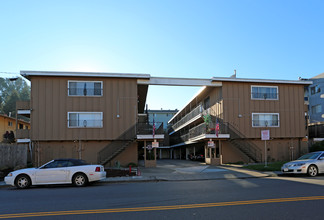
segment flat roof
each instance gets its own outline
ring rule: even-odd
[[[97,72],[70,72],[62,71],[64,72],[58,71],[32,71],[24,70],[19,73],[24,77],[28,79],[29,79],[30,76],[58,76],[77,77],[96,77],[123,78],[127,78],[146,79],[150,79],[150,74],[142,74],[126,73],[120,74],[122,73],[117,73]]]

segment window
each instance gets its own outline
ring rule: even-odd
[[[251,86],[251,99],[266,100],[278,100],[278,87],[276,86]]]
[[[9,127],[13,126],[13,123],[10,121],[8,121],[8,125]]]
[[[19,122],[19,128],[17,129],[23,129],[23,124],[20,124]]]
[[[252,127],[279,127],[279,113],[252,113]]]
[[[102,81],[68,81],[68,95],[71,96],[102,96]]]
[[[313,95],[317,93],[320,93],[321,91],[320,87],[317,85],[313,87],[311,87],[311,95]]]
[[[319,103],[319,105],[312,106],[311,108],[312,114],[321,113],[322,111],[322,107]]]
[[[103,113],[101,112],[69,112],[68,115],[68,127],[71,128],[79,128],[83,127],[90,128],[99,128],[103,127]]]

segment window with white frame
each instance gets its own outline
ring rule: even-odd
[[[252,113],[252,127],[279,127],[279,113]]]
[[[68,127],[71,128],[79,128],[83,127],[90,128],[102,128],[103,126],[103,113],[101,112],[68,112]]]
[[[319,103],[319,105],[312,106],[311,108],[312,114],[315,114],[323,112],[322,111],[322,107]]]
[[[103,81],[68,81],[68,95],[71,96],[102,96]]]
[[[278,87],[276,86],[253,86],[252,84],[251,89],[251,99],[264,100],[278,100]]]

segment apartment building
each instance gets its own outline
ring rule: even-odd
[[[205,155],[207,163],[216,164],[241,161],[246,162],[262,162],[266,151],[269,160],[286,160],[308,150],[304,141],[306,134],[305,114],[307,107],[304,102],[304,86],[310,85],[311,81],[265,80],[229,78],[194,79],[152,77],[148,74],[128,74],[106,73],[30,71],[21,71],[21,75],[31,81],[31,101],[17,103],[17,113],[30,117],[31,125],[31,130],[29,134],[34,164],[39,165],[54,158],[79,158],[84,159],[91,163],[100,163],[108,166],[121,165],[126,166],[130,163],[138,163],[138,158],[143,156],[146,160],[148,153],[146,149],[156,158],[156,148],[164,139],[163,123],[155,121],[154,125],[149,122],[145,109],[148,85],[189,86],[202,86],[201,92],[171,118],[170,145],[169,149],[171,158],[186,159],[189,154],[201,154]],[[270,138],[264,151],[265,141],[261,140],[261,130],[270,130]],[[154,148],[154,154],[150,151]]]
[[[30,138],[33,151],[33,160],[35,164],[41,164],[54,158],[81,158],[90,163],[99,163],[111,166],[118,164],[125,166],[129,163],[138,163],[138,142],[153,140],[152,133],[152,126],[145,124],[139,115],[143,116],[148,85],[138,85],[137,80],[151,77],[145,74],[127,74],[68,72],[26,71],[21,71],[21,75],[31,82],[31,101],[17,104],[17,109],[23,114],[30,114],[31,124]],[[157,123],[155,139],[159,139],[158,133],[160,125]]]
[[[307,122],[305,116],[308,108],[304,101],[304,87],[309,85],[313,82],[300,80],[296,81],[280,80],[268,80],[229,78],[215,78],[211,78],[211,82],[220,84],[216,87],[207,86],[174,116],[169,122],[172,126],[169,132],[174,158],[188,159],[189,155],[203,154],[207,163],[212,164],[243,162],[253,162],[274,161],[281,161],[293,159],[308,151],[307,144]],[[261,132],[265,130],[270,132],[269,140],[262,140]]]

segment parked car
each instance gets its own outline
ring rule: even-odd
[[[87,183],[101,180],[106,177],[106,173],[102,165],[91,165],[87,164],[84,160],[72,159],[56,159],[49,162],[38,168],[30,168],[17,170],[10,173],[5,177],[5,184],[15,186],[18,188],[23,189],[30,187],[32,185],[62,184],[69,184],[71,183],[79,187],[87,185]]]
[[[320,173],[324,173],[324,151],[317,151],[319,152],[314,152],[306,154],[295,160],[284,164],[281,169],[282,173],[297,174],[308,174],[308,175],[313,177],[319,174]]]

